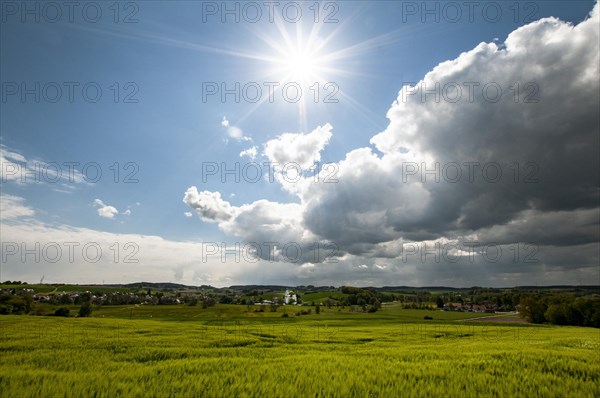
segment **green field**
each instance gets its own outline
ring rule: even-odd
[[[219,305],[205,309],[198,306],[173,305],[169,306],[151,306],[147,305],[129,306],[106,306],[95,308],[92,317],[131,319],[153,319],[183,321],[197,321],[212,322],[224,320],[230,321],[255,319],[264,322],[284,322],[289,323],[302,322],[308,320],[334,320],[341,321],[350,320],[355,323],[362,322],[370,323],[386,320],[392,322],[421,322],[426,315],[433,317],[435,321],[457,320],[478,317],[487,317],[491,314],[424,310],[406,310],[397,305],[386,305],[383,310],[369,314],[365,314],[356,307],[354,313],[349,306],[343,309],[335,307],[329,308],[320,307],[320,314],[316,315],[314,307],[292,306],[279,306],[276,312],[271,312],[269,306],[263,306],[255,305],[251,306],[233,305]],[[291,316],[300,311],[311,309],[311,314],[286,319],[282,319],[282,315],[286,313]],[[79,307],[74,305],[71,307],[74,313]],[[262,308],[265,312],[257,312]],[[51,306],[57,308],[61,306]]]
[[[600,397],[600,329],[463,321],[483,314],[400,309],[392,304],[375,313],[355,313],[325,309],[319,314],[295,316],[300,307],[286,306],[287,317],[282,317],[283,306],[276,312],[253,312],[257,307],[219,305],[207,309],[185,306],[147,306],[105,307],[95,310],[92,318],[67,318],[32,316],[0,316],[0,395],[7,397],[73,396],[133,396],[146,397],[175,395],[205,397],[348,397],[549,396]],[[434,320],[423,320],[424,315],[430,315]]]
[[[348,295],[340,292],[314,292],[316,293],[312,293],[304,294],[302,297],[303,302],[307,302],[309,303],[313,301],[318,302],[316,303],[321,302],[326,299],[330,297],[338,298],[343,297]]]

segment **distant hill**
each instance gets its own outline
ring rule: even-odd
[[[18,286],[32,288],[38,288],[42,287],[47,288],[52,287],[60,290],[68,287],[72,290],[80,289],[85,290],[96,288],[129,289],[133,290],[142,289],[167,289],[214,290],[232,290],[240,292],[246,292],[254,290],[265,291],[283,291],[287,289],[305,292],[326,292],[337,291],[342,287],[303,285],[296,286],[286,285],[259,285],[255,284],[243,285],[234,285],[227,287],[219,288],[208,285],[201,285],[197,286],[170,282],[138,282],[122,284],[77,284],[49,283],[41,284],[37,283],[29,284],[25,282],[17,281],[5,281],[0,284],[0,288],[14,288]],[[557,290],[572,291],[587,291],[600,293],[600,285],[560,285],[538,286],[527,285],[512,287],[506,287],[496,288],[477,286],[459,288],[447,286],[419,286],[421,287],[401,285],[401,286],[364,287],[357,286],[357,288],[380,292],[437,291],[497,290],[512,289],[531,291]]]

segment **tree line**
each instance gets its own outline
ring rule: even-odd
[[[520,305],[519,312],[521,316],[530,322],[539,324],[543,323],[547,323],[559,325],[585,326],[600,328],[600,298],[592,296],[584,297],[575,297],[564,294],[533,294],[524,296],[521,300]]]

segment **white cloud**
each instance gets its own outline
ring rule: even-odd
[[[270,241],[286,244],[292,242],[301,244],[309,234],[305,229],[301,221],[302,217],[302,210],[300,205],[293,203],[285,203],[285,204],[264,200],[260,200],[250,204],[246,204],[235,208],[235,216],[227,220],[219,225],[224,231],[231,235],[244,238],[245,241],[265,242]]]
[[[36,281],[44,274],[46,283],[116,283],[129,283],[135,281],[149,281],[156,282],[175,281],[188,284],[209,284],[220,287],[246,283],[260,274],[279,283],[294,277],[299,269],[298,265],[285,262],[264,260],[255,257],[251,262],[244,261],[240,262],[222,261],[225,254],[231,258],[236,243],[229,243],[224,247],[222,242],[183,242],[168,240],[156,235],[126,234],[113,233],[55,223],[50,225],[31,218],[17,218],[22,215],[31,216],[34,212],[25,206],[23,198],[1,195],[2,211],[1,227],[3,248],[2,274],[5,279]],[[21,249],[26,247],[29,253],[24,262]],[[16,204],[25,210],[18,212],[10,211]],[[11,216],[10,221],[4,210]]]
[[[256,160],[255,159],[257,155],[257,146],[253,146],[253,147],[247,149],[240,152],[239,156],[242,157],[247,157],[252,160]]]
[[[119,212],[115,207],[108,205],[106,205],[103,201],[99,199],[95,199],[94,204],[99,207],[97,210],[99,216],[102,217],[112,219],[114,218],[114,216],[119,214]]]
[[[228,137],[237,141],[252,141],[251,137],[244,135],[242,129],[236,126],[232,125],[228,119],[224,116],[221,122],[221,126],[225,128]]]
[[[195,186],[191,186],[186,192],[183,199],[183,202],[190,207],[196,210],[198,215],[202,220],[212,222],[219,222],[228,220],[234,216],[236,209],[227,202],[222,199],[220,192],[213,192],[205,191],[199,192]]]
[[[276,138],[269,141],[265,144],[264,153],[271,162],[275,162],[284,165],[289,163],[293,163],[299,165],[303,171],[307,171],[314,163],[320,161],[321,157],[321,152],[328,143],[332,135],[331,131],[332,127],[330,124],[318,127],[310,133],[306,134],[294,133],[285,133]]]
[[[16,196],[2,194],[0,197],[0,213],[3,220],[5,220],[22,217],[31,217],[35,214],[34,210],[24,204],[24,198]]]
[[[197,187],[190,187],[184,195],[183,202],[191,208],[195,209],[200,218],[204,221],[217,223],[220,229],[229,235],[238,238],[243,242],[253,242],[261,246],[261,252],[257,255],[264,259],[279,259],[283,256],[294,259],[301,263],[313,261],[322,262],[326,255],[332,254],[332,249],[326,246],[330,243],[319,239],[306,228],[302,221],[302,206],[295,203],[280,203],[264,200],[260,200],[237,207],[222,199],[220,193],[207,191],[198,192]],[[286,253],[287,249],[295,253]]]
[[[22,155],[9,149],[9,148],[2,144],[0,144],[0,157],[3,159],[11,160],[12,161],[22,163],[26,163],[27,159]]]
[[[77,283],[100,283],[104,280],[108,282],[123,283],[146,280],[151,281],[174,281],[173,269],[179,269],[180,282],[191,284],[197,282],[183,270],[200,271],[213,275],[215,281],[224,280],[234,273],[235,269],[222,263],[220,252],[204,255],[204,243],[169,241],[158,236],[134,234],[118,234],[64,225],[49,225],[35,221],[26,223],[2,223],[2,244],[12,244],[11,251],[3,254],[2,272],[4,278],[37,281],[46,274],[46,282]],[[42,248],[49,244],[50,250],[38,250],[39,261],[33,261],[34,254],[28,255],[30,261],[22,261],[21,246],[31,251],[37,245]],[[61,257],[56,260],[57,246],[61,253]],[[230,279],[235,283],[241,283],[240,279]]]
[[[192,212],[184,212],[184,215],[187,217],[191,217],[193,216]]]
[[[124,211],[123,214],[124,215],[128,216],[131,215],[131,211],[132,210],[128,209]]]
[[[57,184],[65,188],[71,189],[75,189],[75,184],[90,184],[85,179],[83,175],[72,162],[47,162],[43,160],[35,159],[30,159],[0,143],[0,178],[2,183],[11,182],[22,184],[38,183]],[[54,191],[65,193],[70,193],[70,191],[56,187]]]
[[[227,133],[229,137],[237,140],[241,140],[244,138],[243,131],[239,128],[235,126],[231,126],[227,128]]]

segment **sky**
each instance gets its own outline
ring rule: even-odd
[[[461,2],[359,1],[248,2],[170,1],[15,2],[2,0],[0,26],[1,280],[55,283],[123,283],[146,281],[221,286],[245,284],[391,286],[503,286],[600,283],[600,78],[599,7],[595,1]]]

